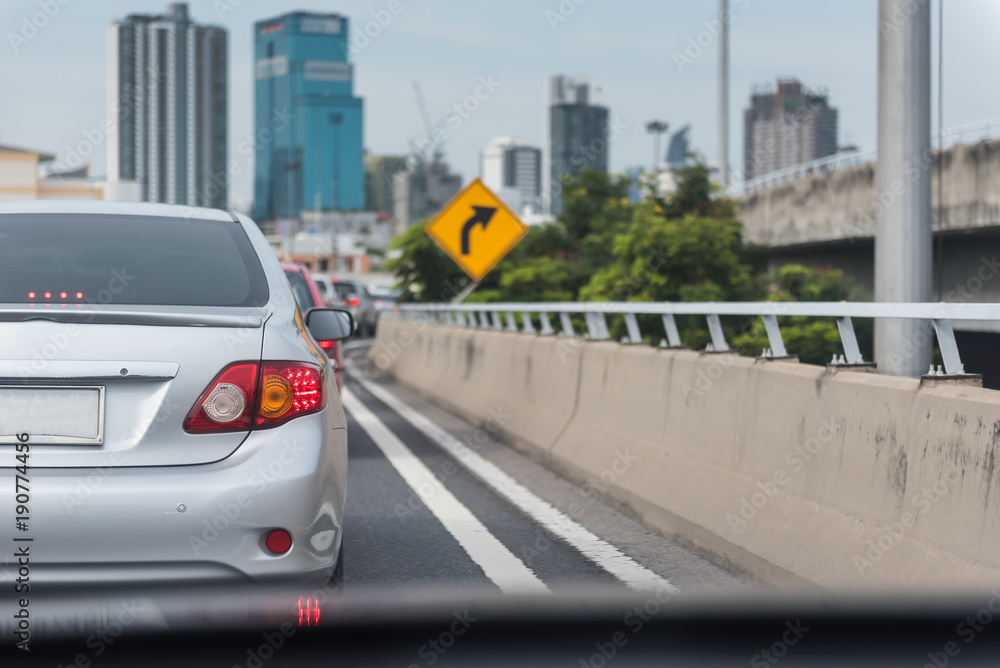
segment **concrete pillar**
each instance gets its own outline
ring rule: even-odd
[[[932,276],[930,102],[930,2],[926,0],[879,0],[878,155],[876,173],[875,302],[924,302],[931,300]],[[877,320],[875,327],[875,359],[881,372],[902,376],[916,377],[927,370],[931,360],[933,333],[930,323],[912,320]]]

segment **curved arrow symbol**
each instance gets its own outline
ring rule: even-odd
[[[496,211],[496,207],[487,207],[473,206],[475,213],[464,223],[461,234],[461,255],[467,255],[470,253],[469,240],[470,233],[475,226],[480,225],[484,232]]]

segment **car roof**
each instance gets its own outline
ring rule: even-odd
[[[234,222],[233,215],[223,210],[172,204],[119,202],[112,202],[88,200],[38,200],[36,201],[22,201],[0,202],[0,215],[7,214],[85,214],[172,217],[190,219]]]

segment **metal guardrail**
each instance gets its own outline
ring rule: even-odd
[[[864,363],[851,318],[925,319],[932,323],[946,374],[965,374],[952,327],[952,320],[1000,321],[1000,303],[963,303],[761,302],[709,302],[691,303],[669,302],[563,302],[558,303],[426,304],[400,304],[398,316],[408,320],[417,320],[484,329],[568,336],[576,336],[570,315],[584,315],[588,338],[595,340],[610,340],[607,315],[622,316],[626,326],[628,343],[641,343],[643,338],[636,315],[660,315],[668,346],[683,346],[675,320],[676,315],[700,315],[705,317],[711,338],[711,349],[717,351],[729,350],[719,316],[760,316],[763,320],[770,347],[765,357],[783,357],[787,355],[777,318],[781,316],[829,317],[836,320],[844,352],[844,361],[849,364]],[[559,315],[560,332],[552,327],[551,315]],[[521,314],[521,326],[516,322],[515,313]]]

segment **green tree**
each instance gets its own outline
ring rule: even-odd
[[[702,163],[677,171],[675,191],[667,198],[655,196],[630,207],[631,217],[626,225],[620,227],[610,245],[610,259],[594,272],[589,282],[580,292],[579,299],[589,301],[736,301],[753,299],[756,295],[750,266],[743,261],[742,226],[733,215],[734,207],[729,200],[717,196],[716,189],[710,181],[710,170]],[[683,340],[697,349],[709,341],[703,318],[686,317],[677,319]],[[639,318],[643,332],[661,331],[655,317]],[[731,334],[739,330],[745,322],[726,320],[724,324]],[[616,338],[624,333],[623,323],[611,322],[612,333]],[[650,341],[658,341],[660,336],[649,334]]]
[[[735,204],[731,199],[718,195],[718,186],[711,182],[711,169],[700,160],[693,164],[680,168],[674,173],[675,189],[668,197],[660,197],[657,193],[654,198],[662,209],[665,217],[669,219],[683,217],[689,214],[720,219],[735,219]]]
[[[563,249],[571,263],[571,280],[577,291],[586,284],[593,273],[606,265],[608,261],[608,250],[616,236],[628,227],[633,217],[633,207],[628,201],[630,182],[627,177],[614,177],[599,171],[588,169],[576,176],[567,178],[562,189],[563,212],[559,215],[557,223],[563,232],[565,243]]]
[[[402,252],[399,256],[387,261],[384,268],[396,274],[398,281],[397,285],[402,291],[400,302],[427,301],[451,301],[467,283],[468,279],[464,273],[457,265],[423,230],[427,221],[423,220],[411,225],[404,233],[393,240],[390,248]]]
[[[594,274],[588,285],[581,290],[580,299],[586,301],[723,301],[751,298],[753,286],[749,267],[741,262],[741,224],[734,219],[718,219],[688,215],[679,219],[667,219],[656,212],[654,203],[644,202],[635,207],[632,223],[625,231],[615,237],[610,248],[610,262]]]

